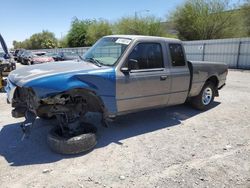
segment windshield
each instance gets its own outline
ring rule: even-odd
[[[99,41],[84,54],[83,59],[86,61],[96,61],[101,65],[109,66],[113,66],[121,56],[126,49],[129,44],[130,44],[131,40],[131,39],[122,38],[118,37],[106,37],[99,40]]]

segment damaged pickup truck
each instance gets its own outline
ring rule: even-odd
[[[222,88],[225,84],[228,69],[226,64],[210,62],[191,62],[186,60],[184,49],[180,40],[157,37],[145,36],[119,35],[110,35],[102,38],[82,56],[80,61],[53,62],[53,63],[37,65],[21,68],[12,72],[8,78],[6,87],[8,102],[12,104],[13,109],[12,114],[13,117],[25,117],[25,121],[21,125],[22,130],[26,133],[29,131],[37,116],[41,118],[50,118],[55,117],[59,125],[52,129],[48,136],[48,143],[52,150],[65,154],[79,153],[90,149],[94,147],[96,143],[96,128],[92,125],[84,122],[84,116],[89,112],[98,112],[102,114],[102,124],[107,127],[107,122],[117,116],[129,113],[148,109],[181,104],[187,101],[195,108],[201,110],[206,110],[210,108],[215,96],[219,96],[218,90]]]

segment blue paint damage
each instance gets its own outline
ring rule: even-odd
[[[55,75],[52,75],[40,78],[34,79],[30,81],[23,85],[23,87],[31,87],[35,91],[36,95],[42,98],[55,95],[62,92],[78,88],[88,89],[95,92],[102,100],[109,113],[117,113],[116,100],[116,79],[115,72],[114,68],[103,68],[101,69],[96,69],[89,71],[82,71],[67,73],[63,73]]]

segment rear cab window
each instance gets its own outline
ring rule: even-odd
[[[169,45],[169,49],[171,58],[171,62],[172,66],[177,67],[185,66],[186,64],[183,48],[181,44],[174,43],[170,43]]]

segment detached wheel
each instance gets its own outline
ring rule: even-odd
[[[215,94],[215,85],[211,82],[206,82],[198,96],[191,98],[191,101],[190,101],[193,107],[199,110],[206,110],[210,108],[212,103],[213,103]]]
[[[73,135],[62,136],[62,132],[60,127],[56,127],[51,130],[48,135],[47,140],[49,146],[54,152],[62,154],[75,154],[83,152],[88,151],[94,148],[97,143],[96,134],[97,130],[94,126],[89,124],[85,124],[85,125],[81,127],[77,134]]]

